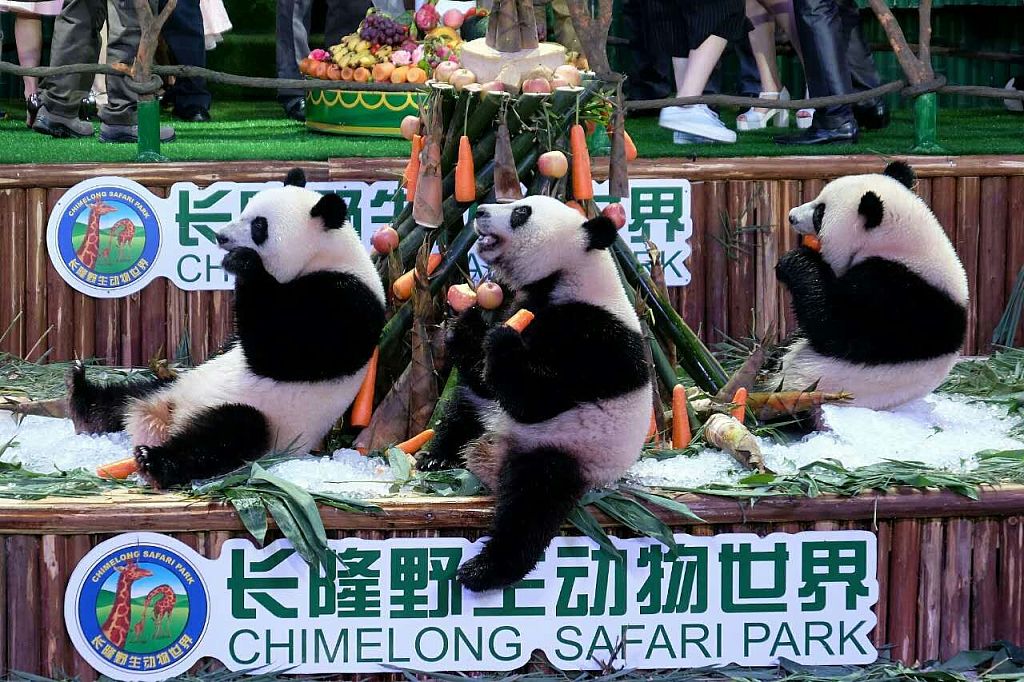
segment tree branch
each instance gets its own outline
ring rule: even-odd
[[[883,0],[869,0],[869,3],[885,32],[895,55],[911,85],[915,85],[931,79],[928,71],[912,52],[898,23],[891,10]]]

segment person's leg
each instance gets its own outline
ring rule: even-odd
[[[330,46],[340,43],[341,38],[354,32],[366,14],[367,10],[373,5],[367,0],[327,0],[327,8],[325,24],[325,43]]]
[[[199,0],[178,0],[174,10],[163,27],[162,34],[174,60],[178,64],[206,67],[206,51],[202,17]],[[190,78],[178,77],[175,82],[174,107],[174,115],[181,119],[196,122],[208,121],[211,96],[204,78]],[[160,0],[161,8],[166,4],[166,0]]]
[[[875,88],[882,83],[869,46],[863,34],[860,11],[853,0],[838,0],[845,38],[847,60],[853,91],[863,91]],[[876,98],[853,105],[853,113],[860,126],[869,129],[885,128],[889,121],[889,113],[883,98]]]
[[[777,71],[775,41],[775,25],[772,15],[756,0],[746,0],[746,14],[754,29],[748,33],[749,42],[760,79],[762,93],[778,93],[781,89],[781,80]]]
[[[301,77],[298,68],[298,62],[308,55],[308,24],[304,23],[311,10],[311,0],[277,0],[276,31],[276,54],[277,76],[281,78],[297,79]],[[280,88],[277,97],[290,117],[304,120],[304,91],[293,88]],[[298,56],[304,44],[306,54]]]
[[[22,67],[30,67],[39,66],[41,62],[42,46],[42,23],[40,17],[32,15],[18,14],[15,19],[14,31],[19,63]],[[38,78],[31,76],[23,76],[24,94],[27,101],[38,89]]]
[[[677,97],[698,96],[702,94],[709,78],[728,44],[727,40],[717,35],[709,35],[696,49],[691,50],[686,60],[679,60],[685,62],[685,69],[680,79],[677,75]],[[674,65],[677,60],[673,59]]]
[[[55,21],[51,45],[50,66],[60,66],[77,63],[95,63],[98,57],[98,32],[106,17],[106,0],[67,0]],[[79,73],[45,77],[40,84],[42,107],[32,129],[57,137],[80,137],[93,135],[92,124],[79,120],[78,115],[84,93]]]

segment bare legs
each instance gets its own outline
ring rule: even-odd
[[[35,67],[40,65],[42,49],[42,24],[39,16],[17,13],[15,20],[14,32],[19,62],[22,67]],[[24,94],[26,100],[38,90],[38,78],[30,76],[23,76]]]

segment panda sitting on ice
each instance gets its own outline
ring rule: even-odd
[[[228,344],[224,352],[172,381],[135,381],[104,386],[88,381],[81,363],[69,375],[69,409],[79,433],[128,430],[142,477],[162,488],[225,473],[274,449],[293,448],[302,453],[316,446],[354,399],[385,321],[384,292],[379,277],[355,231],[346,222],[347,207],[339,196],[304,189],[305,176],[298,168],[289,173],[285,186],[264,191],[252,198],[238,220],[224,227],[217,235],[218,246],[227,251],[222,266],[236,277],[234,309],[237,338]]]
[[[892,162],[883,173],[848,176],[831,181],[814,200],[790,210],[789,222],[800,235],[816,235],[820,243],[820,253],[804,245],[782,257],[776,268],[777,279],[789,289],[799,326],[796,340],[785,353],[776,376],[769,381],[774,389],[781,382],[789,390],[802,390],[816,384],[819,390],[850,392],[858,406],[885,410],[925,396],[941,384],[957,358],[966,336],[967,277],[951,243],[929,208],[912,190],[915,175],[906,163]]]
[[[476,306],[463,313],[452,328],[446,348],[462,382],[438,427],[429,452],[420,458],[420,469],[452,468],[463,461],[496,494],[496,509],[490,539],[479,554],[460,568],[459,581],[474,592],[503,587],[518,581],[531,571],[581,495],[589,489],[614,482],[637,460],[648,429],[652,405],[652,392],[639,320],[625,293],[608,248],[618,236],[615,224],[605,216],[586,221],[577,211],[550,197],[534,196],[512,203],[479,206],[475,221],[479,255],[516,297],[507,314],[524,307],[536,315],[522,334],[503,324],[489,327]]]

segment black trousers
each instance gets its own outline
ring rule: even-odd
[[[165,24],[161,33],[174,60],[179,65],[206,67],[206,53],[203,23],[199,0],[178,0],[177,5]],[[204,78],[186,78],[178,77],[168,94],[173,99],[175,111],[184,112],[195,108],[210,109],[211,97]],[[164,7],[166,0],[161,0],[160,9]]]
[[[797,28],[804,52],[804,65],[810,96],[816,97],[848,94],[877,87],[881,82],[871,54],[860,27],[860,15],[854,0],[794,0]],[[836,105],[815,110],[815,126],[833,128],[854,120],[852,105]]]
[[[341,38],[354,32],[372,5],[371,0],[326,0],[327,10],[325,25],[325,43],[329,46],[338,44]]]

